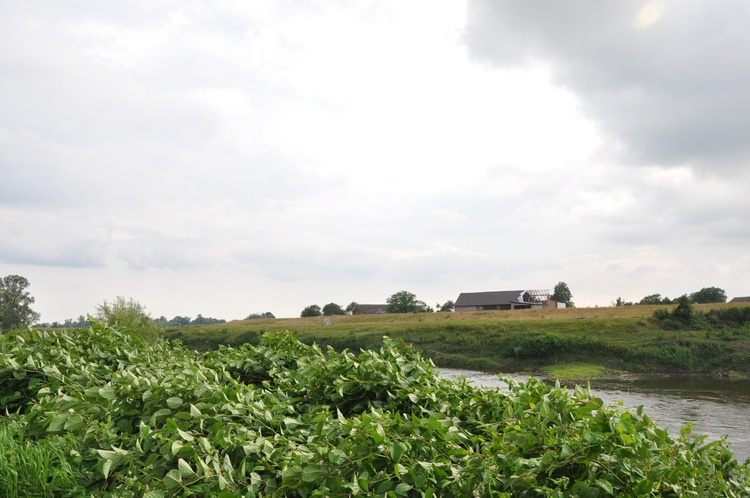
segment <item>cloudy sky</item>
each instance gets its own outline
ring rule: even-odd
[[[568,283],[577,306],[607,306],[618,297],[635,302],[652,292],[672,297],[715,285],[731,297],[750,294],[750,119],[750,7],[734,0],[546,0],[237,1],[66,1],[0,2],[0,273],[26,276],[43,321],[60,321],[93,312],[97,303],[120,296],[139,300],[153,316],[198,315],[233,319],[268,310],[278,317],[296,316],[308,304],[382,303],[392,293],[407,289],[432,306],[466,291],[552,288],[559,280]]]

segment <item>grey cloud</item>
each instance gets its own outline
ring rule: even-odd
[[[750,156],[750,143],[746,139],[750,126],[750,57],[744,48],[750,41],[750,12],[744,4],[726,0],[667,2],[664,16],[650,27],[640,30],[634,28],[632,19],[645,2],[575,0],[566,2],[470,0],[465,38],[472,55],[500,66],[517,66],[529,63],[549,64],[556,80],[573,91],[581,101],[585,111],[600,123],[604,132],[623,142],[626,160],[655,165],[696,164],[708,168],[735,169]]]
[[[90,228],[84,225],[70,225],[63,220],[67,217],[48,213],[21,213],[8,210],[0,224],[0,231],[3,235],[0,239],[0,261],[5,263],[80,268],[92,268],[104,266],[108,244],[108,233],[100,228]]]

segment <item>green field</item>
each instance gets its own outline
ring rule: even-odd
[[[667,306],[624,306],[626,307],[553,309],[449,313],[369,315],[304,318],[237,321],[217,325],[170,328],[166,330],[166,337],[179,340],[189,348],[201,351],[214,349],[221,345],[257,344],[264,332],[290,330],[305,343],[355,351],[380,347],[384,336],[402,340],[413,345],[439,366],[467,368],[495,372],[521,372],[554,375],[563,366],[571,364],[587,364],[581,377],[617,372],[730,373],[747,374],[750,370],[750,326],[746,323],[715,323],[704,318],[689,326],[670,328],[652,318],[656,310],[673,310]],[[735,304],[694,305],[697,316],[702,317],[713,310],[748,309]]]

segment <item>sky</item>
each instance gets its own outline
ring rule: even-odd
[[[654,293],[672,298],[716,285],[730,297],[750,295],[750,166],[750,6],[731,0],[550,0],[328,1],[257,0],[90,2],[74,0],[0,1],[0,258],[0,275],[24,275],[42,321],[51,322],[93,313],[99,303],[121,296],[139,301],[153,317],[204,316],[230,320],[269,311],[278,317],[295,317],[309,304],[383,303],[392,294],[406,289],[431,306],[456,299],[461,292],[553,288],[561,280],[569,286],[576,306],[608,306],[619,297],[632,302]]]

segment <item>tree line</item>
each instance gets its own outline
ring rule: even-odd
[[[419,300],[414,293],[407,291],[400,291],[393,294],[386,299],[387,306],[385,313],[424,313],[443,312],[451,312],[455,310],[455,302],[447,299],[443,304],[437,303],[434,308]],[[352,302],[344,308],[333,302],[321,307],[316,304],[306,306],[299,315],[303,317],[308,317],[361,314],[364,312],[362,306],[356,302]],[[571,291],[565,282],[559,282],[555,287],[551,299],[560,302],[566,303],[567,307],[574,307]]]
[[[393,294],[386,299],[386,313],[431,313],[436,310],[425,303],[425,302],[418,299],[415,294],[408,291],[400,291]],[[330,316],[351,314],[349,315],[363,314],[364,310],[363,306],[356,302],[352,302],[344,308],[338,304],[333,302],[327,304],[321,308],[318,304],[313,304],[305,307],[299,315],[302,317]],[[436,307],[439,311],[453,311],[454,305],[453,301],[448,300],[443,305],[437,304]]]
[[[716,287],[704,287],[698,291],[688,294],[684,294],[683,297],[693,304],[723,303],[727,302],[727,297],[726,293],[723,289]],[[676,304],[680,298],[673,300],[667,297],[662,297],[660,293],[652,294],[646,296],[636,303],[624,301],[620,296],[611,304],[614,306],[631,306],[635,304],[640,305],[663,305]]]

